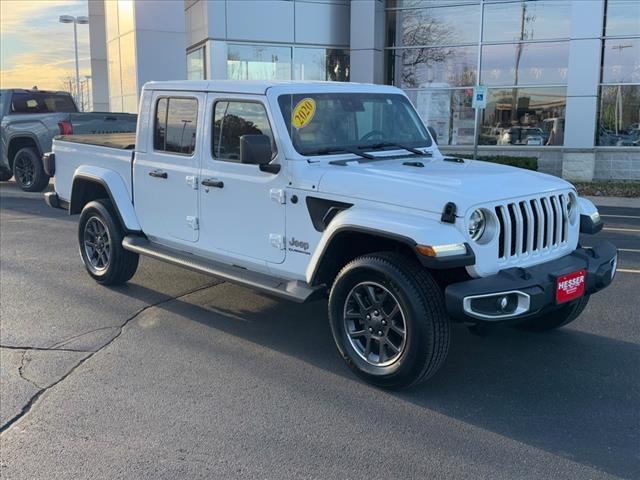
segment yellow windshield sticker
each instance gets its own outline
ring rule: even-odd
[[[292,115],[292,124],[296,129],[300,129],[308,125],[312,120],[314,116],[316,109],[316,104],[314,98],[304,98],[298,102],[293,110]]]

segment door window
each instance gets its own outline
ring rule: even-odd
[[[215,159],[236,162],[240,162],[240,136],[247,134],[260,134],[267,135],[271,140],[272,152],[275,152],[274,140],[265,108],[262,104],[254,102],[230,101],[220,101],[215,104],[214,115],[212,152]]]
[[[188,98],[172,98],[161,98],[157,101],[155,122],[154,129],[154,150],[175,153],[185,155],[192,155],[195,149],[196,141],[198,103],[196,99]]]

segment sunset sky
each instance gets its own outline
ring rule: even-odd
[[[75,77],[75,67],[73,39],[73,24],[60,24],[57,18],[61,15],[88,15],[86,0],[0,0],[0,87],[5,88],[30,88],[35,85],[42,89],[63,89],[65,77]],[[87,25],[78,25],[78,41],[81,79],[90,74],[89,30]]]

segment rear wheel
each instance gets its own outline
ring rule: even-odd
[[[442,292],[430,274],[424,269],[401,255],[386,252],[360,257],[346,265],[337,276],[330,294],[329,303],[330,324],[337,347],[347,364],[358,376],[375,385],[387,388],[403,388],[428,379],[441,367],[448,352],[450,334],[448,317],[445,310]]]
[[[111,203],[107,200],[98,200],[88,203],[84,208],[80,216],[78,236],[81,257],[89,274],[98,282],[105,285],[119,285],[128,281],[136,272],[139,260],[139,254],[125,250],[122,246],[122,242],[124,234],[122,227]]]
[[[13,173],[16,183],[23,191],[32,192],[40,192],[49,184],[49,176],[45,173],[42,162],[38,155],[37,151],[31,147],[26,147],[19,150],[14,157],[13,162]]]
[[[527,331],[536,332],[543,332],[559,328],[572,322],[581,314],[588,304],[589,296],[588,295],[569,303],[554,311],[531,319],[526,320],[516,325],[516,328]]]

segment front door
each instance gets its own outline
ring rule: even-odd
[[[240,136],[247,134],[263,134],[272,138],[273,163],[280,163],[277,153],[276,143],[267,109],[259,97],[243,96],[231,98],[209,94],[207,101],[207,130],[210,136],[205,142],[200,180],[201,232],[199,248],[241,261],[280,263],[284,261],[285,221],[284,189],[286,184],[284,172],[270,173],[261,171],[258,165],[240,163]]]
[[[135,207],[138,218],[144,232],[151,240],[167,244],[195,242],[199,239],[198,178],[201,157],[198,127],[202,120],[206,95],[199,93],[154,92],[152,99],[153,120],[149,125],[152,137],[148,142],[146,152],[136,153],[133,170]]]

